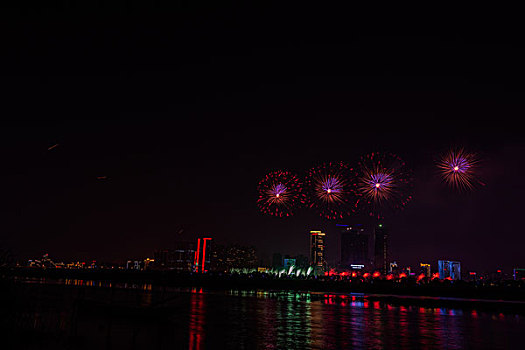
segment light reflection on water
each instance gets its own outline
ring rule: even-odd
[[[150,284],[119,284],[95,281],[65,280],[60,284],[81,287],[77,288],[60,289],[61,293],[67,290],[71,294],[61,295],[39,291],[19,317],[23,322],[16,323],[19,329],[60,334],[61,344],[67,344],[72,335],[83,343],[86,348],[173,348],[204,349],[228,348],[239,349],[324,349],[440,348],[447,349],[476,348],[518,348],[525,326],[523,318],[517,315],[466,310],[415,306],[396,306],[384,300],[371,300],[364,295],[252,290],[205,291],[201,289],[159,288]],[[61,348],[56,343],[48,348]],[[42,281],[32,282],[41,285]]]
[[[198,298],[219,304],[219,308],[210,306],[211,310],[191,309],[190,313],[205,319],[205,327],[200,324],[201,338],[200,344],[190,343],[190,349],[200,349],[204,347],[212,347],[219,337],[211,330],[220,323],[228,324],[228,328],[222,335],[226,348],[251,348],[280,349],[303,348],[330,349],[365,348],[369,349],[396,348],[442,348],[451,349],[474,348],[506,348],[519,345],[521,334],[525,329],[518,316],[484,313],[481,320],[476,312],[466,312],[454,309],[397,306],[387,305],[378,301],[355,300],[355,297],[342,297],[328,294],[324,295],[318,300],[312,300],[312,295],[307,296],[302,293],[284,292],[277,293],[232,291],[229,295],[241,297],[235,298],[210,294],[199,294]],[[205,308],[206,303],[197,304]],[[222,311],[217,315],[217,308]]]

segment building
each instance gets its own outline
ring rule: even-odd
[[[295,255],[296,262],[296,266],[300,268],[307,268],[309,265],[309,258],[301,254],[300,254],[296,256]]]
[[[285,258],[283,267],[286,269],[287,269],[292,266],[295,266],[296,264],[296,259],[292,258]]]
[[[388,233],[386,229],[383,224],[378,224],[374,229],[374,268],[384,274],[388,272]]]
[[[442,279],[461,280],[461,269],[460,262],[454,261],[439,260],[438,262],[438,266],[439,278]]]
[[[387,272],[392,273],[397,273],[399,269],[398,265],[396,261],[389,263],[389,271]]]
[[[211,248],[208,243],[208,241],[211,241],[211,238],[197,238],[197,249],[194,254],[193,271],[200,273],[204,273],[208,271],[206,267],[210,265],[210,255]]]
[[[227,271],[233,268],[254,268],[258,266],[258,261],[255,248],[252,246],[242,246],[237,244],[225,246],[223,245],[213,244],[210,259],[209,269],[215,271]],[[276,259],[279,264],[277,267],[282,267],[282,255],[280,259]]]
[[[275,268],[279,268],[283,266],[283,258],[282,254],[278,253],[274,253],[272,256],[272,267]]]
[[[318,231],[310,231],[310,265],[322,268],[326,268],[325,253],[325,233]]]
[[[144,266],[143,265],[143,261],[139,260],[128,260],[126,264],[126,269],[129,270],[142,270]]]
[[[420,263],[420,274],[424,274],[426,278],[427,277],[430,278],[432,277],[431,272],[431,265],[427,263]]]
[[[523,268],[514,268],[513,271],[513,279],[516,280],[521,280],[525,279],[525,269]]]
[[[345,268],[349,268],[353,265],[364,265],[365,268],[370,267],[369,244],[370,235],[365,230],[362,225],[356,225],[352,226],[344,225],[337,225],[341,227],[341,267]]]
[[[151,266],[158,269],[168,269],[180,271],[185,271],[189,272],[192,271],[195,258],[195,243],[193,242],[178,241],[175,244],[173,249],[165,249],[159,250],[154,253],[154,261]]]

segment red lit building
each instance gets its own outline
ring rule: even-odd
[[[210,244],[211,238],[197,238],[197,249],[195,252],[193,266],[193,270],[199,273],[203,273],[207,272],[207,267],[210,263],[210,253],[211,249]]]

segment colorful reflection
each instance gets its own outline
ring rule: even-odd
[[[191,350],[210,348],[279,349],[380,349],[443,348],[450,349],[473,348],[520,348],[525,328],[522,316],[508,313],[416,306],[396,300],[361,294],[247,290],[209,291],[198,288],[181,290],[167,288],[162,290],[146,285],[134,286],[128,283],[128,289],[97,288],[98,282],[70,280],[66,282],[75,287],[64,289],[72,293],[64,298],[52,297],[51,290],[64,290],[63,288],[44,290],[41,285],[31,284],[13,299],[23,311],[10,314],[14,334],[29,334],[33,336],[18,339],[21,348],[39,348],[35,345],[22,343],[43,335],[50,335],[45,339],[56,339],[55,349],[68,342],[71,334],[76,334],[77,339],[89,339],[90,343],[80,344],[84,348],[125,348],[176,348],[187,347]]]

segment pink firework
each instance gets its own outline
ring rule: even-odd
[[[355,183],[354,179],[355,177],[353,169],[342,162],[336,163],[327,163],[310,170],[307,176],[306,185],[309,194],[308,201],[310,207],[318,210],[320,215],[329,219],[338,219],[343,218],[355,210],[356,198]]]
[[[375,152],[362,157],[358,169],[359,172],[357,184],[358,192],[363,196],[358,205],[364,210],[368,211],[369,215],[380,218],[384,216],[387,211],[393,209],[402,209],[411,199],[412,178],[410,172],[407,168],[405,162],[398,156],[391,154]]]
[[[447,185],[460,190],[471,190],[478,184],[483,184],[477,177],[476,172],[479,164],[479,160],[475,154],[467,152],[463,149],[458,149],[456,150],[452,149],[440,157],[437,163],[437,166],[442,179]]]
[[[304,203],[304,196],[300,182],[296,175],[290,173],[285,171],[275,171],[268,174],[259,182],[258,189],[259,196],[257,202],[259,209],[263,213],[280,217],[284,217],[293,215],[296,208]]]

